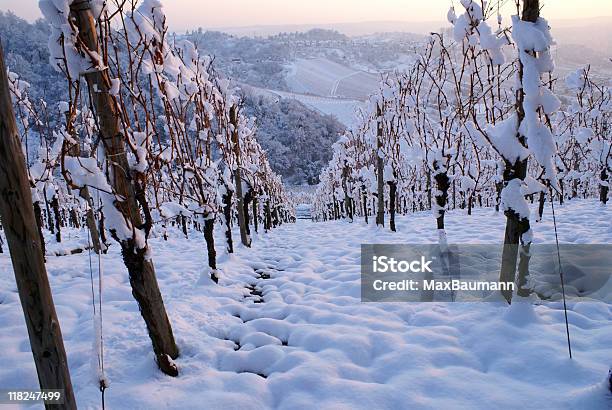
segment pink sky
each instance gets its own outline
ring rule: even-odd
[[[218,1],[196,0],[165,0],[164,4],[170,27],[175,30],[182,30],[201,26],[205,28],[246,26],[257,25],[335,23],[370,21],[443,21],[447,12],[452,0],[310,0],[306,1],[294,0],[228,0]],[[549,19],[582,18],[602,16],[612,16],[612,0],[583,0],[579,2],[568,0],[548,0],[542,2],[544,6],[543,14]],[[20,16],[32,20],[40,16],[37,0],[0,0],[0,10],[10,9]],[[513,7],[508,7],[505,14],[510,14]],[[509,0],[508,5],[515,2]],[[457,6],[458,0],[453,0]]]

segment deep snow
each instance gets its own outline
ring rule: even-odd
[[[604,383],[612,358],[612,306],[594,302],[570,304],[569,320],[575,360],[568,360],[562,309],[557,305],[515,304],[511,307],[490,303],[360,304],[360,243],[435,243],[438,237],[430,211],[401,217],[396,234],[357,222],[313,223],[303,220],[255,237],[252,251],[239,247],[235,256],[220,256],[221,280],[217,286],[205,274],[205,245],[202,235],[191,231],[189,240],[181,239],[178,230],[167,243],[160,238],[151,240],[159,282],[182,356],[177,361],[182,375],[175,379],[164,376],[156,368],[148,338],[115,244],[104,258],[104,334],[106,374],[111,384],[105,398],[108,409],[198,409],[298,409],[302,408],[345,409],[563,409],[607,409],[612,403]],[[68,355],[72,378],[80,408],[100,408],[100,398],[92,366],[93,331],[88,253],[50,258],[47,266]],[[8,254],[0,254],[0,387],[37,388],[37,379]],[[562,243],[612,243],[609,210],[592,201],[577,200],[557,209]],[[499,243],[503,237],[504,217],[490,209],[475,209],[472,218],[460,210],[447,213],[448,243]],[[548,207],[543,222],[535,226],[535,242],[550,243],[555,239]],[[64,248],[83,240],[73,230]]]

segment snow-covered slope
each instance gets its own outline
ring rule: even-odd
[[[298,93],[319,95],[317,96],[342,97],[363,100],[376,90],[380,78],[375,74],[353,69],[349,67],[324,58],[313,58],[311,59],[298,59],[289,66],[289,71],[286,81],[291,91]]]
[[[330,98],[308,95],[278,91],[270,91],[285,98],[293,98],[314,109],[322,113],[335,116],[336,119],[348,127],[354,125],[357,120],[356,113],[357,110],[365,104],[360,101],[348,99]]]
[[[155,366],[149,341],[116,245],[102,259],[104,270],[104,336],[106,373],[111,385],[105,394],[108,409],[307,409],[491,409],[608,409],[612,400],[604,384],[611,358],[612,306],[602,303],[570,303],[569,319],[575,358],[567,359],[563,312],[559,305],[444,304],[366,304],[360,303],[360,244],[364,242],[396,243],[437,241],[430,212],[401,217],[395,234],[356,222],[312,223],[304,220],[255,237],[254,248],[219,258],[223,272],[219,286],[211,282],[205,272],[205,245],[201,234],[193,232],[189,240],[178,239],[178,231],[170,241],[153,240],[154,257],[161,288],[181,352],[178,364],[182,375],[175,379],[163,376]],[[91,367],[93,333],[88,255],[50,257],[48,270],[80,408],[100,408],[100,397]],[[0,387],[36,388],[37,381],[9,258],[0,254],[0,364]],[[577,243],[611,243],[610,212],[591,201],[573,201],[558,210],[561,241]],[[504,217],[489,209],[477,209],[471,218],[462,211],[449,212],[447,219],[449,241],[460,243],[499,243],[503,236]],[[551,242],[555,237],[548,213],[544,222],[535,226],[536,242]],[[68,244],[81,240],[74,230]]]
[[[357,122],[356,111],[365,105],[362,101],[352,99],[325,97],[289,92],[265,89],[253,87],[248,88],[254,92],[270,96],[279,96],[283,98],[295,99],[299,101],[303,104],[323,114],[331,115],[347,127],[353,126]]]

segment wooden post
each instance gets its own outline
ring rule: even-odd
[[[516,275],[517,259],[519,255],[519,245],[522,235],[531,230],[529,218],[522,218],[513,210],[509,210],[505,212],[507,218],[500,276],[500,282],[516,282]],[[528,159],[518,160],[513,164],[507,163],[503,174],[504,186],[514,179],[519,179],[524,181],[527,175]],[[519,293],[522,297],[526,293],[521,290],[526,278],[529,261],[530,242],[521,246],[519,269],[520,274],[519,283]],[[535,23],[539,17],[539,0],[523,0],[522,20]],[[519,128],[525,117],[524,102],[525,94],[522,86],[517,92],[517,101],[516,106]],[[512,291],[501,291],[504,297],[510,304],[512,299]],[[519,78],[522,85],[523,71],[523,66],[519,63]],[[527,146],[525,136],[519,135],[519,141],[523,146]]]
[[[231,138],[232,138],[234,154],[236,159],[236,168],[234,172],[236,198],[237,204],[237,211],[238,221],[242,244],[247,247],[251,247],[251,240],[246,228],[247,221],[246,220],[244,210],[244,201],[242,189],[242,182],[240,165],[240,149],[238,108],[234,104],[230,109],[230,122],[233,126]]]
[[[55,232],[56,242],[61,244],[61,233],[62,219],[59,207],[59,192],[56,192],[53,197],[50,205],[51,205],[54,214]]]
[[[214,271],[217,269],[216,260],[216,253],[214,241],[214,234],[215,218],[209,215],[205,215],[204,231],[204,235],[207,247],[208,263],[210,268]]]
[[[245,227],[246,233],[249,237],[249,239],[251,234],[250,227],[250,217],[249,213],[250,203],[254,200],[253,189],[249,188],[247,192],[244,196],[243,206],[245,223]]]
[[[445,213],[448,200],[448,191],[451,187],[450,183],[450,179],[445,167],[443,171],[442,170],[443,165],[438,160],[434,160],[433,165],[435,174],[434,177],[438,193],[434,197],[434,198],[438,211],[436,218],[437,228],[439,231],[445,229]]]
[[[255,233],[258,233],[258,203],[257,196],[254,196],[254,198],[252,202],[253,212],[253,217],[254,227]]]
[[[87,186],[83,187],[79,187],[73,186],[72,188],[78,190],[80,197],[86,201],[88,208],[86,215],[86,224],[90,232],[90,237],[95,254],[101,254],[102,250],[102,245],[97,227],[95,221],[95,216],[94,211],[95,205],[93,200],[89,193],[89,189]],[[66,117],[67,131],[75,141],[80,140],[74,128],[73,119],[70,113],[66,113]],[[68,153],[70,156],[77,157],[81,156],[81,152],[79,143],[75,143],[68,147],[68,142],[65,140],[63,149],[68,148]],[[62,161],[62,174],[70,186],[69,179],[67,175]],[[85,153],[84,157],[88,157],[89,153]]]
[[[600,176],[602,183],[601,185],[600,183],[600,202],[605,205],[606,205],[608,201],[609,185],[605,183],[609,183],[608,169],[607,164],[604,164]]]
[[[395,216],[396,216],[397,183],[394,181],[390,181],[388,184],[390,188],[390,194],[389,198],[390,198],[389,204],[390,210],[390,229],[392,232],[396,232]]]
[[[231,229],[232,215],[232,201],[233,191],[230,191],[226,185],[225,187],[226,191],[222,198],[223,202],[223,210],[225,226],[226,249],[228,253],[234,253],[233,244],[232,233]]]
[[[379,226],[384,226],[385,213],[384,190],[384,161],[380,152],[383,146],[382,140],[383,136],[382,111],[380,107],[380,102],[377,105],[377,143],[376,158],[377,180],[377,205],[376,224]]]
[[[363,211],[366,225],[367,224],[369,223],[368,218],[367,196],[366,186],[364,185],[362,185],[362,193]]]
[[[84,75],[88,85],[99,122],[101,140],[104,145],[106,156],[111,159],[112,175],[110,183],[116,193],[125,200],[116,202],[115,205],[125,219],[134,227],[147,229],[142,219],[140,204],[147,214],[146,202],[142,188],[136,186],[135,178],[127,172],[130,168],[127,158],[125,139],[120,129],[119,116],[114,98],[110,93],[111,83],[107,69],[102,71],[90,71]],[[152,260],[148,257],[148,243],[142,248],[138,247],[134,238],[117,240],[121,244],[123,260],[128,270],[133,297],[137,300],[142,316],[145,321],[159,368],[165,373],[171,376],[178,376],[178,369],[171,359],[177,358],[179,353],[157,281],[155,270]],[[89,1],[77,0],[70,5],[71,15],[79,31],[79,38],[88,49],[102,55],[99,45],[98,37]]]
[[[72,387],[59,321],[57,317],[47,275],[38,229],[35,218],[25,160],[21,147],[10,95],[7,72],[0,40],[0,213],[5,230],[21,303],[23,309],[31,347],[41,389],[63,389],[65,397],[64,405],[48,405],[47,408],[76,409],[76,403]]]

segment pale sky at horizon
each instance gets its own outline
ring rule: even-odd
[[[228,0],[218,1],[194,0],[162,0],[170,28],[179,31],[201,27],[208,28],[250,26],[259,25],[324,24],[372,21],[443,21],[452,0],[310,0],[306,1],[294,0],[294,4],[286,0]],[[612,16],[612,0],[580,0],[580,6],[576,8],[576,2],[571,0],[550,0],[542,2],[544,6],[543,15],[550,20]],[[0,0],[0,11],[12,10],[19,16],[31,21],[39,17],[38,0]],[[506,15],[510,14],[514,7],[506,8]],[[459,0],[453,0],[457,6]]]

